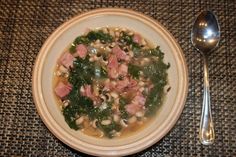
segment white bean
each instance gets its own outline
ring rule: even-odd
[[[62,76],[62,75],[61,71],[57,70],[54,74],[57,76]]]
[[[110,94],[113,98],[117,99],[115,98],[118,98],[119,95],[115,92],[111,92]]]
[[[98,137],[103,137],[104,136],[104,132],[100,130],[99,129],[100,133],[100,136]]]
[[[95,42],[96,44],[100,44],[100,40],[98,38]]]
[[[78,125],[82,124],[84,120],[84,116],[82,116],[76,120],[76,125]]]
[[[94,60],[93,56],[92,58],[91,56],[89,59],[90,62],[93,62]]]
[[[110,30],[109,33],[113,38],[115,35],[114,31],[112,30]]]
[[[117,44],[115,42],[112,42],[111,47],[113,47]]]
[[[121,119],[120,118],[119,115],[115,114],[113,116],[114,121],[117,122]]]
[[[135,114],[137,117],[143,117],[144,115],[144,113],[140,111]]]
[[[122,118],[120,121],[120,124],[124,127],[128,127],[128,126]]]
[[[123,28],[120,30],[126,32],[127,29],[125,28]]]
[[[128,35],[132,36],[134,33],[133,32],[129,32]]]
[[[114,86],[116,86],[117,82],[115,81],[111,81],[111,84]]]
[[[61,65],[59,68],[60,72],[64,73],[68,73],[68,69]]]
[[[141,92],[143,92],[145,88],[143,87],[142,87],[138,90]]]
[[[105,27],[102,29],[104,33],[108,33],[108,31],[106,27]]]
[[[63,108],[65,108],[69,105],[70,101],[68,100],[64,100],[63,103]]]
[[[103,125],[107,125],[111,124],[111,120],[107,119],[109,120],[104,120],[100,123]]]
[[[115,98],[114,102],[115,104],[119,104],[119,98]]]
[[[128,52],[130,56],[131,57],[135,56],[134,55],[133,51],[130,51]]]
[[[128,119],[128,123],[133,123],[137,121],[137,117],[136,116],[132,116],[132,117]]]
[[[146,84],[142,81],[141,80],[138,84],[140,85],[138,86],[144,86]]]
[[[81,86],[80,91],[82,93],[86,92],[85,91],[84,86]]]
[[[146,44],[146,43],[145,39],[142,39],[141,42],[141,44],[145,46]]]
[[[116,137],[118,137],[122,134],[119,132],[115,132],[114,135]]]
[[[93,119],[92,126],[95,128],[97,128],[96,122],[98,121],[96,118],[94,121]]]
[[[103,102],[105,103],[101,103],[103,104],[98,108],[101,110],[103,110],[107,108],[108,107],[107,103]]]
[[[115,32],[115,36],[118,37],[119,37],[119,32]]]
[[[142,59],[146,62],[150,62],[150,58],[144,58]]]
[[[107,46],[105,49],[107,52],[111,52],[111,49]]]

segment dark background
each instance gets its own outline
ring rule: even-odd
[[[81,13],[97,8],[113,7],[128,8],[145,14],[154,18],[164,25],[174,36],[182,48],[187,62],[189,73],[189,90],[186,104],[182,114],[179,120],[173,129],[161,140],[151,147],[133,156],[236,156],[236,1],[206,0],[199,1],[183,0],[155,1],[127,0],[79,0],[50,1],[44,0],[9,0],[0,2],[0,121],[0,156],[85,156],[85,154],[80,153],[70,148],[58,140],[45,126],[38,115],[32,98],[31,87],[31,76],[34,62],[39,51],[42,45],[52,32],[61,24],[71,18]],[[203,82],[203,63],[200,55],[192,46],[190,40],[190,33],[193,21],[199,12],[206,9],[210,9],[218,16],[221,29],[221,40],[219,46],[209,58],[210,81],[211,87],[212,110],[215,127],[216,136],[216,140],[214,144],[210,146],[202,146],[198,140],[198,134],[201,110]]]

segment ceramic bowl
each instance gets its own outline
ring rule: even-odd
[[[188,87],[187,68],[183,53],[179,45],[170,33],[158,22],[151,18],[139,13],[130,10],[109,8],[95,10],[79,15],[66,22],[56,29],[46,41],[40,51],[36,60],[33,72],[33,97],[38,112],[41,118],[50,131],[59,139],[70,147],[87,154],[99,156],[120,156],[132,154],[140,151],[154,144],[166,135],[175,124],[179,117],[185,104]],[[164,63],[170,62],[171,66],[168,70],[168,78],[171,89],[167,94],[162,106],[158,111],[157,115],[151,123],[145,128],[130,136],[122,138],[107,139],[105,138],[97,138],[85,135],[81,132],[70,129],[58,107],[53,92],[53,87],[52,83],[54,70],[58,59],[68,45],[78,36],[84,33],[87,28],[94,29],[107,26],[124,27],[139,33],[155,45],[159,45],[161,50],[165,53]]]

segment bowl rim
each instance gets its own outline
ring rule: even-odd
[[[171,33],[161,24],[156,20],[146,15],[129,9],[113,8],[103,8],[101,9],[95,9],[78,15],[67,21],[61,25],[55,30],[51,34],[44,43],[40,50],[38,54],[33,68],[32,77],[32,88],[33,98],[37,111],[44,123],[50,131],[55,136],[61,141],[72,148],[79,151],[92,155],[106,156],[129,155],[143,150],[149,147],[157,142],[161,139],[173,128],[180,116],[182,112],[186,102],[188,91],[188,70],[184,55],[182,50],[178,43]],[[181,103],[175,111],[171,111],[172,116],[167,116],[172,118],[168,123],[166,119],[166,124],[164,130],[159,136],[154,138],[149,137],[149,141],[145,140],[145,145],[143,142],[141,147],[135,147],[140,141],[135,144],[136,145],[128,144],[130,146],[128,147],[123,146],[119,151],[110,151],[106,149],[102,150],[101,152],[97,151],[91,151],[90,148],[86,148],[86,143],[82,142],[83,146],[77,146],[71,143],[66,139],[65,139],[59,135],[63,134],[58,130],[54,128],[54,124],[49,124],[48,118],[50,118],[50,115],[46,115],[41,108],[36,104],[41,104],[41,103],[38,97],[44,97],[38,93],[37,84],[41,77],[37,77],[37,73],[38,69],[42,68],[44,64],[40,63],[43,56],[42,52],[48,49],[48,43],[53,43],[52,41],[57,38],[57,33],[64,29],[69,25],[77,20],[83,18],[87,18],[93,16],[97,14],[105,14],[109,14],[132,16],[137,17],[143,19],[142,23],[143,22],[147,21],[151,23],[161,29],[166,36],[174,45],[178,50],[178,54],[184,69],[183,68],[184,75],[183,79],[184,85],[182,90],[183,94],[179,101]],[[100,147],[95,146],[98,151]],[[139,139],[142,140],[144,139]]]

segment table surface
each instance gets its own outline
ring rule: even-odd
[[[37,55],[42,45],[52,32],[64,22],[73,17],[84,12],[97,8],[113,7],[128,8],[145,14],[157,20],[165,26],[173,35],[177,40],[183,50],[184,55],[186,59],[189,72],[189,88],[186,104],[181,116],[173,129],[161,140],[151,147],[133,156],[236,156],[236,1],[204,0],[188,0],[184,1],[174,0],[165,1],[117,0],[95,0],[91,1],[87,0],[62,0],[58,1],[34,0],[7,0],[0,2],[0,120],[0,156],[85,156],[85,155],[70,148],[57,139],[45,126],[37,113],[32,97],[31,82],[33,66]],[[193,21],[199,12],[207,9],[212,10],[218,17],[221,29],[221,40],[219,46],[209,57],[209,63],[212,107],[212,111],[215,127],[216,139],[214,144],[210,146],[205,146],[201,145],[198,139],[199,124],[201,112],[201,108],[203,84],[203,64],[201,56],[193,47],[190,40],[190,32]]]

